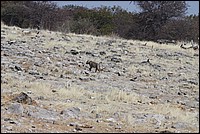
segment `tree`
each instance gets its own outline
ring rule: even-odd
[[[57,20],[57,16],[56,12],[58,9],[57,5],[54,3],[50,1],[33,1],[35,2],[31,5],[30,6],[32,10],[31,19],[34,24],[32,25],[40,25],[38,26],[42,29],[55,30],[52,28],[56,27],[53,25],[57,24],[55,23]]]
[[[113,16],[111,12],[111,9],[110,8],[105,6],[100,6],[102,7],[94,8],[93,9],[94,11],[92,13],[90,18],[92,21],[93,23],[94,21],[94,25],[97,29],[99,35],[108,35],[112,33],[114,28],[114,25]]]
[[[130,12],[128,12],[120,7],[121,6],[114,6],[111,8],[111,12],[113,13],[114,31],[113,32],[121,37],[125,38],[129,38],[132,36],[128,34],[130,33],[129,32],[131,28],[136,28],[133,26],[137,25],[133,22],[135,22],[134,18],[135,20],[134,14],[133,14]]]
[[[2,22],[3,20],[6,24],[11,25],[15,25],[21,27],[27,27],[29,22],[26,21],[29,21],[30,17],[30,8],[26,6],[26,5],[31,2],[17,1],[18,2],[14,1],[9,1],[3,2],[2,0],[1,5],[1,16]]]
[[[137,23],[141,24],[141,26],[144,38],[152,40],[157,40],[158,38],[158,32],[160,32],[162,26],[167,23],[167,21],[173,18],[177,18],[182,17],[184,16],[187,9],[187,6],[185,1],[135,1],[135,2],[141,9],[142,10],[140,14],[139,15],[139,22]]]
[[[36,26],[38,26],[44,29],[55,30],[54,28],[56,24],[55,22],[56,22],[58,18],[57,9],[57,5],[49,1],[8,1],[4,2],[1,2],[1,17],[4,22],[9,25],[15,25],[24,28],[30,27],[32,28],[36,28]]]

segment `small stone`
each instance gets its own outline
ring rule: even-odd
[[[78,53],[80,53],[75,50],[71,50],[70,52],[72,53],[70,54],[77,55]]]
[[[10,104],[12,105],[8,107],[8,112],[16,114],[22,114],[24,110],[23,106],[19,103],[12,103],[14,104]]]
[[[44,100],[44,96],[40,96],[36,98],[39,100]]]
[[[102,122],[102,121],[97,119],[96,122],[98,123]]]
[[[82,128],[81,128],[77,126],[76,126],[75,130],[78,131],[82,131]]]
[[[117,58],[113,57],[112,59],[111,57],[111,61],[116,62],[121,62],[123,61],[119,58]]]
[[[8,126],[7,125],[6,130],[11,131],[12,131],[12,126]]]
[[[27,94],[32,94],[32,91],[27,91]]]
[[[118,125],[114,128],[116,129],[120,129],[123,128],[119,125]]]
[[[111,122],[115,122],[117,121],[113,118],[109,118],[105,120],[107,120],[107,121]]]
[[[9,118],[5,118],[4,121],[11,121],[11,119]]]
[[[8,123],[13,124],[18,124],[14,121],[11,121]]]
[[[56,92],[57,91],[53,89],[52,92]]]
[[[79,126],[81,125],[75,122],[73,122],[68,125],[70,126]]]
[[[101,118],[101,115],[100,114],[96,114],[96,118]]]

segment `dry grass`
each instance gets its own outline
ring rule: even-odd
[[[197,118],[196,120],[196,115],[199,113],[190,112],[192,111],[187,111],[181,108],[180,106],[172,104],[160,104],[156,105],[152,105],[152,107],[151,107],[154,113],[165,115],[171,115],[172,117],[176,117],[175,118],[174,122],[178,121],[179,122],[183,122],[192,123],[196,122]]]
[[[81,89],[81,87],[74,85],[70,86],[72,87],[66,88],[62,88],[58,90],[58,96],[61,98],[65,98],[77,100],[81,98],[82,98],[86,91],[87,90]]]
[[[52,84],[48,83],[40,82],[30,82],[25,80],[21,80],[15,79],[11,77],[7,78],[9,80],[9,84],[1,84],[2,88],[12,90],[9,92],[18,93],[23,91],[25,93],[29,91],[33,92],[31,96],[44,96],[45,100],[49,100],[53,99],[58,100],[53,104],[56,106],[61,108],[62,107],[67,107],[75,105],[79,106],[81,105],[81,101],[86,101],[90,104],[97,104],[96,110],[100,112],[105,112],[105,111],[109,114],[111,114],[117,111],[119,111],[120,107],[125,103],[125,104],[136,103],[145,99],[145,98],[140,96],[137,94],[133,92],[128,93],[128,92],[120,90],[116,88],[109,89],[105,92],[97,92],[84,89],[80,86],[76,85],[73,85],[67,86],[67,82],[65,88],[56,87],[52,87]],[[64,103],[64,100],[68,100],[66,99],[72,100],[76,100],[76,104],[75,102],[71,103]],[[56,92],[52,92],[52,90],[56,90]]]
[[[105,95],[106,99],[106,101],[107,99],[109,103],[111,101],[122,102],[131,103],[136,102],[141,99],[139,95],[133,92],[128,93],[128,92],[122,90],[116,89],[109,89],[109,90],[106,96]]]
[[[6,36],[7,40],[15,40],[20,37],[19,36],[19,35],[15,33],[11,34],[9,34]]]
[[[154,71],[152,67],[147,65],[145,66],[140,66],[130,65],[127,69],[130,74],[134,76],[135,76],[139,71],[141,75],[146,76],[148,76],[152,73],[158,73],[156,72],[155,71],[155,69]]]

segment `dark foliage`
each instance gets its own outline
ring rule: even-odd
[[[1,1],[1,21],[8,25],[13,25],[18,26],[24,28],[36,28],[52,30],[52,31],[71,32],[79,34],[106,35],[110,35],[114,34],[124,38],[129,39],[150,40],[155,41],[159,39],[176,40],[193,40],[198,42],[199,32],[199,15],[186,16],[187,6],[185,1],[133,1],[140,7],[141,11],[140,13],[129,12],[123,9],[119,6],[108,7],[104,6],[96,8],[90,9],[80,6],[68,5],[61,7],[59,7],[54,3],[50,1]]]

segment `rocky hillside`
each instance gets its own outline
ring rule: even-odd
[[[33,29],[23,29],[16,27],[11,27],[1,24],[1,132],[30,132],[34,133],[41,132],[143,132],[199,132],[199,50],[187,49],[180,48],[180,44],[159,44],[152,42],[130,40],[126,40],[116,37],[97,37],[89,35],[77,35],[71,33],[67,34],[42,30],[38,31]],[[90,72],[89,65],[85,63],[88,60],[99,63],[102,70],[101,72],[96,72],[94,67]]]

